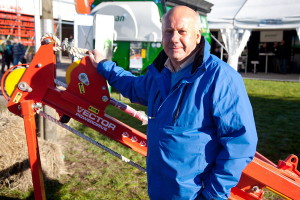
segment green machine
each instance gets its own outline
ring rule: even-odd
[[[142,0],[123,0],[113,1],[95,0],[92,6],[93,7],[91,13],[93,15],[97,14],[106,15],[113,15],[115,23],[114,26],[114,36],[112,60],[125,69],[130,71],[135,74],[144,74],[147,70],[147,66],[149,66],[163,48],[161,42],[162,38],[161,29],[161,16],[173,6],[167,5],[165,1],[157,0],[156,1],[148,0],[140,1]],[[211,38],[207,22],[206,16],[200,15],[202,27],[202,34],[210,43]]]

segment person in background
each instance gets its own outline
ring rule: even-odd
[[[30,63],[32,60],[35,54],[33,49],[29,49],[27,53],[25,53],[25,59],[27,63]]]
[[[213,54],[219,58],[221,58],[221,50],[219,49],[221,49],[220,45],[217,44],[215,48],[214,49]]]
[[[13,45],[12,45],[10,40],[7,40],[6,43],[5,48],[4,46],[3,57],[4,61],[3,62],[1,71],[3,74],[6,70],[5,71],[5,66],[6,66],[8,70],[9,68],[12,63],[13,59],[13,55],[12,51]]]
[[[275,54],[273,58],[272,57],[273,72],[278,73],[280,72],[280,66],[278,47],[278,42],[274,42],[273,45],[272,53],[274,53]]]
[[[74,46],[74,38],[72,34],[68,37],[68,40],[69,46]],[[69,56],[71,59],[72,64],[75,60],[75,57],[71,54],[69,52]]]
[[[257,142],[257,134],[251,105],[242,78],[239,73],[226,63],[210,53],[210,45],[200,33],[200,17],[195,11],[185,6],[177,6],[168,11],[162,18],[162,41],[164,49],[149,67],[146,75],[136,76],[120,67],[113,62],[105,59],[96,49],[90,54],[90,58],[98,73],[105,77],[108,82],[132,102],[148,106],[147,148],[148,146],[147,159],[148,193],[151,200],[193,200],[212,199],[221,200],[229,198],[231,188],[238,183],[243,170],[255,155]]]
[[[279,71],[281,74],[285,74],[287,73],[288,63],[288,52],[289,52],[286,45],[284,40],[283,40],[279,43],[278,48],[277,52],[278,50],[279,65]]]
[[[261,54],[265,54],[269,53],[269,51],[268,46],[266,42],[264,42],[260,44],[259,51],[260,56],[259,59],[259,63],[258,70],[259,72],[263,72],[265,71],[266,59],[265,55],[261,55]]]
[[[20,61],[21,63],[25,56],[25,49],[24,45],[20,42],[19,43],[19,39],[16,37],[14,38],[13,39],[13,43],[14,41],[13,48],[13,65],[18,65]]]
[[[5,64],[4,55],[5,41],[2,35],[0,38],[0,63],[2,68],[4,68]]]

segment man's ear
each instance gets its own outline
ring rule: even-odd
[[[199,44],[201,40],[201,31],[199,30],[196,36],[197,38],[196,39],[196,43]]]

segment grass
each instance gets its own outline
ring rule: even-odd
[[[73,140],[74,146],[80,143],[85,144],[79,149],[75,147],[75,152],[72,148],[66,156],[66,162],[72,162],[74,174],[68,177],[65,177],[65,183],[59,191],[57,195],[53,196],[53,199],[59,199],[64,200],[71,199],[82,200],[86,199],[91,200],[110,200],[108,199],[121,200],[127,199],[136,200],[143,200],[148,199],[147,190],[146,175],[137,169],[123,162],[99,148],[86,142],[76,136],[70,135],[69,137]],[[76,122],[76,129],[93,139],[99,142],[109,148],[121,154],[145,168],[145,158],[139,154],[102,135],[91,129]],[[129,125],[134,127],[142,132],[146,132],[146,127],[141,125],[140,121],[134,118],[128,116],[128,114],[122,112],[112,106],[108,106],[106,112],[111,115]],[[130,106],[138,110],[145,110],[145,107],[138,105],[130,104]],[[128,99],[124,101],[128,104]]]
[[[65,175],[59,180],[47,180],[46,185],[47,199],[60,200],[102,200],[108,200],[112,199],[117,200],[148,200],[147,189],[146,175],[129,165],[121,161],[100,149],[73,135],[69,134],[67,140],[69,145],[65,153],[65,160],[68,166],[69,174]],[[300,157],[300,150],[299,146],[300,142],[299,132],[300,110],[300,83],[251,80],[245,79],[245,83],[253,108],[259,139],[257,151],[276,163],[280,159],[284,159],[288,155],[293,153]],[[80,124],[76,123],[76,129],[114,150],[144,167],[145,167],[145,158],[140,155],[105,137],[91,129]],[[133,118],[113,107],[109,106],[106,112],[125,123],[145,133],[146,131],[146,126],[142,126],[140,121]],[[17,192],[0,192],[0,199],[33,199],[32,193],[21,194]],[[122,101],[139,110],[146,110],[145,107],[129,103],[126,98]],[[268,194],[267,199],[280,199],[272,194]],[[114,98],[118,99],[117,94],[112,94]]]
[[[249,80],[245,80],[245,83],[249,97],[253,107],[254,115],[259,139],[257,151],[276,163],[280,159],[285,159],[290,154],[294,154],[300,157],[300,147],[299,149],[300,139],[299,134],[300,130],[299,126],[300,118],[300,83],[290,82],[277,82],[271,81]]]

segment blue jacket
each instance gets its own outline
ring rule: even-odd
[[[238,183],[242,171],[252,159],[256,151],[257,137],[252,108],[241,77],[233,68],[210,53],[210,46],[202,36],[197,54],[193,63],[188,67],[192,70],[185,70],[187,74],[171,89],[171,72],[163,66],[167,57],[163,51],[148,68],[148,72],[143,76],[137,77],[110,61],[105,61],[98,64],[97,71],[107,79],[110,84],[133,102],[147,106],[149,119],[147,132],[148,144],[147,160],[148,188],[149,198],[155,200],[181,200],[204,199],[227,199],[230,193],[230,189]]]
[[[21,43],[14,43],[12,49],[13,54],[14,56],[18,56],[23,57],[25,54],[25,48],[23,44]]]

